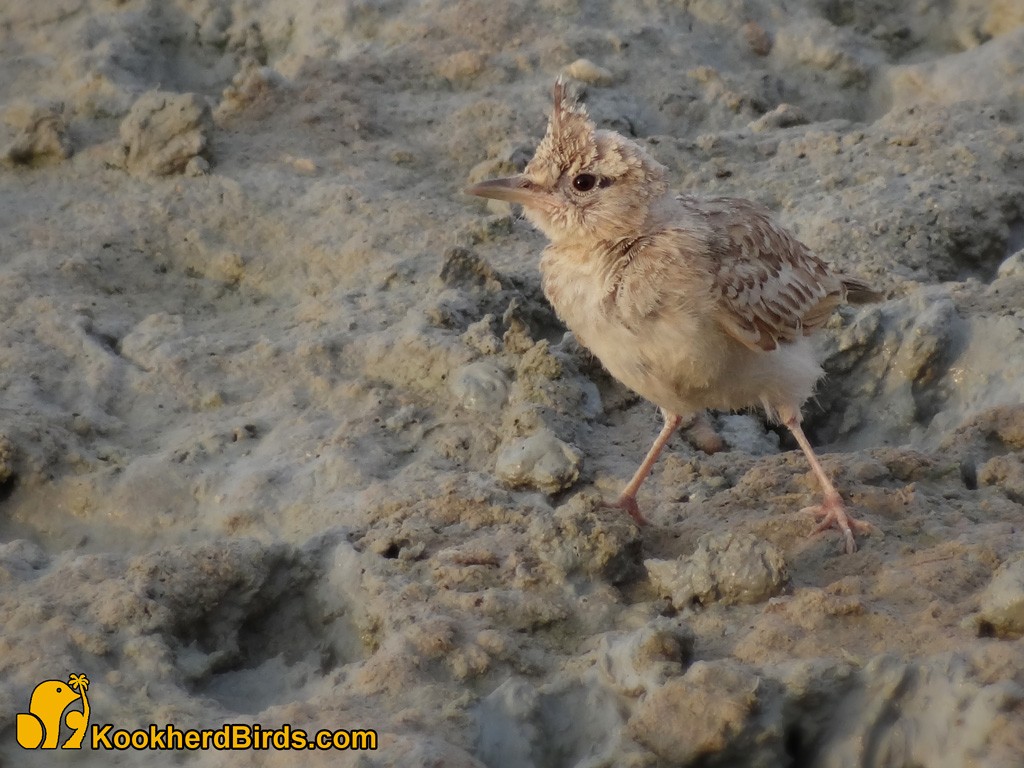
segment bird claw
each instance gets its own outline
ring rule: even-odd
[[[628,513],[633,520],[640,526],[645,526],[648,522],[641,512],[635,496],[623,494],[616,501],[612,502],[603,501],[602,506],[609,508],[620,509]]]
[[[840,530],[844,538],[844,550],[849,554],[856,552],[857,547],[853,531],[860,533],[871,533],[877,530],[875,526],[866,521],[855,518],[848,514],[841,499],[837,497],[826,497],[822,504],[807,507],[801,510],[802,513],[810,513],[822,519],[811,532],[811,537],[834,527]]]

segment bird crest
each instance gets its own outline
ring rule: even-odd
[[[576,172],[591,165],[598,157],[596,124],[589,118],[586,108],[571,95],[565,82],[560,76],[553,86],[553,106],[546,132],[526,170],[527,174],[540,183],[553,185],[562,174]]]

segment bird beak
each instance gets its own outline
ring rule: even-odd
[[[486,180],[464,189],[466,194],[495,199],[520,204],[526,206],[540,207],[548,202],[548,195],[539,189],[522,174],[510,177]]]

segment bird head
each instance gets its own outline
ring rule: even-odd
[[[528,219],[554,243],[584,237],[602,240],[616,240],[636,234],[648,217],[653,202],[666,193],[665,169],[639,145],[615,132],[597,129],[584,107],[568,96],[564,82],[560,78],[553,87],[554,105],[546,133],[523,173],[510,177],[487,180],[467,188],[469,194],[521,204]]]
[[[79,699],[80,695],[70,687],[67,682],[56,680],[49,680],[41,683],[34,688],[30,701],[30,711],[37,716],[58,718],[67,706],[72,702]]]

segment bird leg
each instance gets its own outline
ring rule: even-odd
[[[647,521],[641,513],[636,498],[639,488],[650,473],[660,454],[669,440],[673,432],[678,428],[682,421],[682,417],[662,410],[665,421],[661,431],[655,440],[644,459],[616,501],[608,506],[624,509],[639,525],[645,525]]]
[[[801,512],[809,512],[823,519],[812,531],[812,535],[822,532],[832,527],[837,527],[842,532],[845,542],[845,551],[851,555],[857,548],[853,531],[865,533],[872,531],[875,527],[866,521],[859,520],[847,514],[841,497],[823,469],[801,427],[799,415],[789,413],[784,415],[784,423],[794,436],[807,458],[812,470],[822,487],[824,498],[822,503],[802,509]]]

